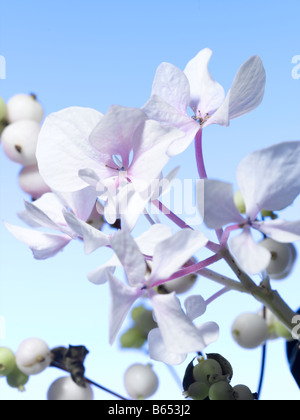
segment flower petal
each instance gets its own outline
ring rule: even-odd
[[[166,351],[178,354],[186,354],[192,352],[201,352],[206,346],[206,338],[202,333],[185,314],[182,309],[179,301],[174,292],[166,295],[155,294],[151,299],[155,315],[166,349]]]
[[[242,160],[239,165],[237,171],[237,181],[245,202],[247,215],[254,219],[260,210],[280,210],[291,204],[298,195],[300,191],[300,168],[299,164],[300,158],[300,141],[291,141],[276,144],[272,146],[252,153]]]
[[[31,250],[35,258],[39,260],[43,260],[54,256],[66,246],[71,240],[69,236],[64,235],[60,235],[50,234],[16,226],[5,223],[6,228],[19,240],[27,245]]]
[[[278,219],[274,220],[261,222],[254,222],[252,226],[276,241],[284,243],[290,243],[295,241],[300,240],[300,220],[296,221],[290,222]]]
[[[92,212],[96,202],[96,197],[95,188],[89,186],[78,191],[70,192],[58,192],[56,193],[60,198],[67,208],[70,208],[76,216],[80,219],[85,221],[88,219]]]
[[[186,313],[188,317],[192,320],[193,320],[203,315],[206,311],[207,306],[205,301],[203,297],[199,295],[192,295],[185,299],[184,304],[186,309]]]
[[[188,354],[180,354],[168,351],[167,351],[159,328],[155,328],[149,332],[148,337],[148,349],[150,358],[170,365],[178,365],[184,362]]]
[[[116,256],[117,255],[113,255],[113,256],[110,260],[103,264],[95,270],[92,271],[88,273],[87,277],[90,282],[96,285],[100,285],[104,284],[109,281],[109,273],[113,274],[115,270],[118,266],[122,266],[119,260]]]
[[[174,156],[183,152],[192,142],[197,132],[199,131],[200,127],[197,122],[187,115],[186,110],[184,113],[178,110],[173,106],[169,104],[163,99],[156,95],[152,95],[148,102],[144,105],[143,110],[147,113],[148,117],[161,123],[170,126],[175,127],[183,131],[185,135],[179,139],[171,143],[168,150],[168,156]]]
[[[149,280],[152,284],[156,281],[162,279],[167,279],[187,262],[194,254],[198,250],[205,246],[208,240],[203,233],[189,229],[183,229],[172,236],[159,243],[155,248],[153,258],[152,271]]]
[[[218,124],[228,126],[230,120],[245,114],[255,109],[262,101],[264,94],[266,79],[266,74],[261,59],[257,56],[252,56],[241,66],[233,82],[232,86],[227,95],[225,100],[213,116],[209,119],[207,124]]]
[[[187,65],[184,71],[189,81],[191,93],[191,99],[189,105],[195,112],[200,111],[203,117],[206,113],[212,115],[220,106],[223,102],[225,98],[225,93],[222,86],[212,78],[208,70],[208,65],[213,52],[209,49],[205,48],[198,53]]]
[[[118,231],[111,239],[111,246],[123,266],[127,276],[128,283],[132,286],[142,283],[144,279],[146,271],[146,266],[145,261],[143,256],[138,248],[137,244],[127,231]]]
[[[239,235],[230,239],[229,243],[230,249],[232,253],[235,257],[236,261],[240,268],[250,274],[257,274],[265,270],[270,262],[271,256],[270,252],[266,249],[256,243],[253,239],[249,228],[244,228],[243,232]]]
[[[110,272],[108,272],[109,281],[111,293],[110,323],[110,330],[109,343],[113,344],[120,329],[131,307],[137,298],[141,296],[144,292],[139,288],[130,287],[121,282]]]
[[[144,255],[153,256],[154,250],[158,243],[172,236],[172,230],[169,226],[161,224],[156,224],[152,226],[138,237],[134,239],[140,250]]]
[[[63,191],[75,191],[86,187],[86,185],[78,176],[78,171],[83,168],[92,168],[99,174],[99,163],[100,157],[96,152],[89,144],[87,140],[91,132],[101,119],[103,115],[97,111],[89,108],[71,107],[49,115],[46,119],[41,129],[38,141],[36,154],[40,173],[43,178],[52,190]]]
[[[197,188],[199,193],[197,193],[198,207],[201,215],[207,227],[214,229],[218,229],[230,223],[236,223],[243,222],[244,220],[238,211],[234,203],[233,196],[233,189],[232,184],[215,180],[207,179],[199,181]],[[204,203],[203,200],[203,185],[204,187]]]
[[[184,72],[172,64],[168,63],[161,63],[157,69],[155,77],[152,88],[152,95],[156,95],[160,97],[169,104],[176,108],[176,109],[182,113],[186,113],[190,100],[190,89],[189,82]]]
[[[86,254],[89,254],[101,247],[109,245],[110,241],[108,235],[102,232],[85,222],[81,220],[73,214],[65,210],[64,215],[66,222],[73,231],[81,238],[83,238],[85,251]]]

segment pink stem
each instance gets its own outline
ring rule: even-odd
[[[195,151],[197,167],[199,175],[201,179],[206,179],[207,175],[204,163],[203,153],[202,144],[202,128],[200,128],[195,137]]]
[[[158,281],[151,286],[153,288],[172,280],[174,280],[185,276],[191,274],[195,273],[208,266],[218,261],[223,258],[223,256],[216,254],[204,260],[195,264],[189,266],[180,270],[167,279]]]
[[[182,220],[163,204],[159,201],[160,200],[155,199],[150,202],[156,207],[168,218],[172,221],[178,226],[183,229],[188,228],[194,230]]]

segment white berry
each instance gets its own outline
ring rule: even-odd
[[[265,343],[268,338],[269,334],[269,330],[267,322],[258,314],[252,313],[244,313],[237,318],[234,323],[232,327],[232,333],[233,337],[238,344],[242,347],[248,349],[252,349],[256,348]]]
[[[44,111],[42,106],[36,99],[35,95],[17,94],[10,98],[7,104],[7,119],[9,123],[11,123],[22,120],[32,120],[41,123],[44,115]]]
[[[81,387],[74,382],[70,376],[62,377],[53,382],[48,391],[47,396],[47,400],[54,401],[56,400],[61,401],[70,401],[83,400],[90,401],[94,399],[94,395],[91,387],[87,382],[85,387]]]
[[[37,122],[28,120],[23,120],[8,125],[4,130],[1,137],[2,145],[4,152],[8,158],[12,161],[20,164],[26,166],[36,164],[36,148],[38,137],[40,130],[40,126]]]
[[[157,376],[153,370],[151,365],[134,364],[128,368],[125,374],[124,379],[125,388],[130,396],[135,399],[144,399],[148,398],[153,395],[156,391],[158,387],[159,382]]]
[[[51,352],[47,344],[42,340],[38,338],[30,338],[23,341],[20,345],[16,354],[16,363],[21,372],[29,376],[39,374],[49,366],[51,362]]]
[[[293,244],[289,243],[280,243],[270,238],[266,238],[259,244],[271,252],[271,260],[266,270],[270,278],[277,280],[283,279],[288,276],[293,268],[296,257],[296,250]]]
[[[44,193],[52,191],[50,189],[41,176],[38,169],[37,165],[23,167],[19,174],[18,180],[21,189],[27,194],[31,196],[35,200],[41,197]]]

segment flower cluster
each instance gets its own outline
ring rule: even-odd
[[[148,337],[149,354],[151,358],[170,364],[181,364],[190,352],[200,352],[218,339],[219,327],[214,321],[196,325],[195,320],[205,313],[207,305],[226,291],[233,289],[253,294],[274,312],[286,326],[290,325],[292,312],[277,298],[273,300],[271,287],[268,299],[249,276],[262,273],[265,289],[269,284],[269,268],[281,251],[274,250],[270,244],[264,246],[253,237],[252,231],[260,232],[261,239],[269,239],[286,247],[300,238],[300,221],[286,221],[278,217],[277,212],[290,205],[300,193],[300,141],[283,142],[249,154],[236,169],[240,201],[238,206],[232,184],[207,177],[202,150],[202,135],[204,128],[212,124],[228,126],[231,120],[254,110],[263,100],[266,77],[261,59],[257,56],[250,57],[239,69],[227,94],[221,85],[211,77],[208,67],[212,52],[207,48],[198,53],[187,65],[184,71],[169,63],[161,63],[155,75],[151,96],[141,109],[112,105],[105,115],[94,109],[77,107],[70,107],[47,116],[39,132],[36,147],[36,158],[40,174],[50,190],[34,202],[26,202],[26,208],[19,217],[33,228],[43,227],[55,231],[50,233],[6,224],[11,233],[30,247],[35,257],[41,259],[52,257],[72,240],[81,239],[86,255],[107,246],[115,253],[110,260],[88,274],[88,279],[96,285],[109,284],[111,295],[110,328],[110,343],[114,342],[132,306],[142,297],[147,298],[151,306],[156,327],[150,330]],[[182,153],[194,140],[196,159],[200,179],[196,190],[204,189],[204,194],[197,194],[198,207],[206,226],[216,231],[218,242],[208,240],[199,226],[190,226],[164,206],[161,199],[177,171],[164,176],[163,171],[172,158]],[[189,294],[182,305],[176,289],[168,292],[168,283],[192,275],[204,275],[226,287],[210,299],[204,300],[202,296]],[[206,267],[224,258],[238,276],[238,281],[221,276]],[[287,262],[280,260],[279,268],[285,277],[292,268],[295,259],[294,248],[289,248]],[[135,229],[142,215],[151,223],[150,228],[137,237]],[[173,222],[174,231],[155,214],[151,214],[151,205]],[[119,228],[107,234],[101,230],[104,223]],[[123,268],[125,279],[119,280],[117,268]],[[204,249],[212,254],[208,257],[200,257]],[[238,236],[231,235],[236,230],[242,230]],[[168,293],[160,293],[163,285]]]

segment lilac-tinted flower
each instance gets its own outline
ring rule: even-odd
[[[173,65],[168,63],[163,63],[158,67],[153,84],[151,97],[143,108],[149,117],[168,125],[172,125],[184,131],[186,135],[184,139],[179,139],[172,144],[167,152],[171,155],[175,155],[184,151],[193,140],[197,132],[202,128],[211,124],[229,125],[230,120],[254,110],[261,102],[264,94],[265,82],[265,71],[259,56],[251,57],[241,66],[236,75],[230,90],[226,95],[222,86],[212,78],[208,70],[208,66],[212,53],[211,49],[205,48],[198,53],[187,65],[183,72]],[[193,113],[191,118],[189,110]]]
[[[229,246],[240,267],[250,274],[258,273],[266,269],[270,261],[271,255],[269,251],[255,242],[252,236],[251,230],[255,229],[279,242],[291,242],[300,239],[300,221],[289,222],[281,219],[259,221],[257,217],[261,210],[278,211],[290,205],[300,192],[300,141],[278,143],[270,147],[254,152],[242,160],[237,169],[237,183],[245,204],[245,216],[241,215],[234,203],[232,185],[224,182],[208,179],[204,181],[204,204],[199,202],[199,210],[203,212],[202,216],[206,225],[210,228],[217,229],[233,224],[227,232],[242,228],[242,234],[229,239]]]

